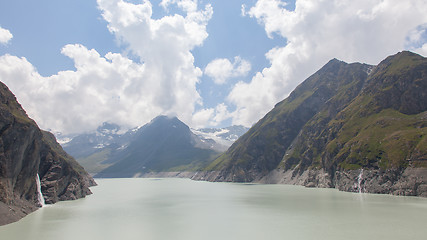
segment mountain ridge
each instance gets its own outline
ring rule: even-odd
[[[347,65],[341,61],[334,59],[326,63],[325,67],[319,70],[300,85],[290,94],[288,98],[280,102],[263,118],[259,121],[244,135],[237,142],[244,142],[245,145],[234,143],[227,152],[210,165],[207,170],[216,170],[223,164],[233,165],[233,162],[238,162],[245,163],[247,158],[250,161],[241,169],[233,169],[233,179],[240,181],[253,181],[260,170],[264,174],[276,168],[283,156],[286,150],[291,144],[303,126],[325,103],[334,91],[335,85],[331,84],[322,84],[324,81],[336,80],[331,83],[337,82],[336,76],[330,74],[330,69],[337,73],[340,71],[346,71]],[[359,64],[357,74],[366,75],[367,69],[371,66]],[[247,172],[255,171],[254,176],[247,175]],[[235,167],[239,168],[242,164],[236,164]],[[230,159],[230,163],[226,162]],[[260,165],[260,161],[264,163]]]
[[[427,196],[426,144],[427,76],[427,60],[419,55],[406,51],[388,57],[376,66],[357,63],[348,64],[334,59],[302,83],[284,100],[280,102],[245,134],[227,151],[206,168],[206,174],[196,178],[214,181],[259,182],[270,183],[288,183],[314,187],[333,187],[347,191],[358,191],[363,188],[366,192]]]
[[[219,152],[212,150],[210,145],[203,141],[193,134],[188,126],[175,117],[158,116],[149,123],[138,129],[135,135],[135,139],[113,159],[109,159],[113,164],[100,172],[94,177],[135,177],[149,172],[178,171],[191,171],[201,169],[211,161]]]
[[[77,159],[81,165],[92,174],[96,174],[124,157],[122,153],[127,148],[135,141],[142,130],[150,124],[124,131],[117,124],[104,122],[95,132],[82,134],[70,137],[64,136],[70,139],[62,144],[66,151]],[[213,128],[199,129],[190,129],[192,133],[192,137],[195,142],[197,148],[208,149],[218,152],[222,152],[226,150],[237,137],[248,129],[242,126],[232,126],[225,128],[217,129]],[[161,115],[151,121],[161,118]]]

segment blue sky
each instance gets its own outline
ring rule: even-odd
[[[184,0],[97,0],[45,0],[39,1],[15,0],[0,2],[0,78],[14,93],[29,115],[43,128],[54,132],[77,133],[93,130],[103,122],[107,121],[117,123],[127,128],[145,124],[159,114],[175,115],[192,127],[220,127],[235,124],[251,126],[272,108],[274,104],[283,99],[301,82],[332,58],[337,58],[347,62],[361,62],[376,64],[387,56],[403,50],[410,50],[425,56],[427,52],[427,3],[422,0],[399,1],[395,0],[328,1],[324,0],[303,0],[291,1],[269,0],[232,1]]]

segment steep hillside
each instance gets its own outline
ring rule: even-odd
[[[153,172],[184,171],[192,171],[197,169],[201,169],[210,163],[218,154],[218,152],[210,149],[211,145],[202,141],[195,135],[191,131],[188,126],[175,117],[159,116],[147,124],[142,127],[135,133],[135,137],[129,145],[107,161],[106,163],[112,163],[112,165],[99,173],[95,177],[128,177],[139,176],[145,173]]]
[[[65,153],[55,139],[51,134],[40,130],[34,121],[30,119],[17,101],[15,97],[3,83],[0,83],[0,214],[0,225],[9,223],[17,220],[40,207],[39,192],[37,186],[37,180],[41,179],[41,191],[46,203],[54,203],[61,200],[69,200],[83,197],[91,193],[88,187],[96,184],[93,180],[75,160]]]
[[[316,115],[307,125],[295,146],[294,156],[301,156],[293,160],[291,156],[285,156],[285,165],[290,166],[289,162],[296,162],[301,163],[298,167],[303,169],[309,166],[323,167],[328,170],[335,166],[339,169],[349,169],[372,168],[376,169],[405,168],[411,163],[420,165],[423,157],[418,154],[426,154],[427,146],[423,138],[426,134],[426,124],[427,96],[426,92],[427,86],[427,61],[419,56],[406,52],[387,58],[374,69],[363,90],[357,97],[353,99],[352,103],[327,122],[323,120],[323,112]],[[307,150],[303,146],[312,146],[311,156],[307,156]],[[324,129],[320,133],[310,129]],[[326,151],[313,150],[317,147]],[[323,138],[323,143],[317,140]]]
[[[371,66],[362,64],[348,64],[334,59],[305,81],[292,92],[289,97],[275,106],[273,110],[257,123],[245,134],[232,145],[229,150],[208,167],[207,170],[221,171],[221,174],[214,180],[231,181],[252,181],[276,168],[282,159],[285,152],[289,147],[305,124],[316,114],[320,111],[331,98],[338,94],[343,95],[343,101],[349,101],[352,95],[357,95],[367,77],[367,73]]]
[[[206,169],[215,171],[203,177],[215,181],[257,181],[273,183],[289,183],[321,187],[335,187],[342,190],[427,196],[427,144],[426,140],[427,126],[427,59],[409,52],[403,52],[387,58],[374,68],[367,65],[339,63],[333,60],[299,86],[290,96],[278,105],[240,139],[223,155]],[[323,97],[312,99],[316,95]]]

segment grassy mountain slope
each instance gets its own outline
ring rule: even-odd
[[[325,104],[334,96],[339,95],[342,101],[348,102],[352,95],[357,95],[364,83],[367,77],[367,73],[371,66],[362,64],[348,64],[334,59],[313,75],[306,80],[292,92],[288,98],[278,104],[262,119],[232,145],[227,152],[214,161],[206,170],[218,170],[223,172],[222,176],[223,180],[232,181],[251,181],[261,174],[265,174],[277,167],[286,151],[298,135],[300,131],[309,120],[324,108]],[[332,108],[331,111],[337,111]]]
[[[359,191],[362,183],[369,192],[391,193],[409,195],[427,195],[427,127],[427,59],[411,52],[402,52],[387,58],[375,67],[361,64],[349,64],[333,60],[305,81],[292,92],[288,98],[281,102],[243,136],[233,144],[231,148],[205,169],[215,174],[206,175],[205,179],[216,181],[236,181],[243,182],[258,181],[291,183],[312,186],[336,187],[348,191]],[[362,169],[366,170],[364,179]]]
[[[402,168],[409,166],[426,166],[427,154],[426,134],[427,130],[427,60],[421,56],[408,52],[403,52],[386,59],[377,66],[372,73],[362,93],[354,99],[352,103],[335,117],[328,125],[330,136],[335,136],[334,138],[330,137],[326,150],[321,157],[323,161],[323,167],[328,168],[337,164],[338,169],[371,168],[377,169]]]

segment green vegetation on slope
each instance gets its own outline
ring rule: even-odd
[[[205,170],[220,170],[222,179],[233,181],[251,181],[266,174],[275,168],[292,169],[302,172],[308,169],[323,169],[333,177],[336,170],[365,168],[382,169],[427,166],[426,134],[427,86],[427,62],[425,58],[409,52],[402,52],[387,58],[375,67],[357,63],[349,64],[333,59],[321,69],[306,80],[293,91],[288,98],[279,103],[262,119],[230,147],[228,151],[215,160]]]
[[[108,160],[111,153],[111,149],[107,148],[105,148],[86,157],[78,159],[78,162],[90,173],[97,173],[103,170],[112,165],[112,164],[108,163],[104,163],[104,161]]]
[[[295,146],[286,153],[280,166],[285,169],[292,169],[296,167],[300,170],[311,168],[322,168],[333,174],[336,169],[348,169],[371,168],[375,169],[404,168],[409,165],[416,166],[426,166],[426,118],[427,102],[425,93],[427,88],[427,62],[425,58],[409,52],[404,52],[387,58],[377,66],[367,80],[363,90],[356,96],[344,98],[351,101],[348,105],[342,96],[348,96],[350,92],[342,90],[328,102],[324,108],[306,124],[296,140]],[[338,109],[334,113],[332,109]]]
[[[256,174],[266,173],[276,168],[281,161],[286,151],[298,135],[306,123],[321,110],[330,99],[343,89],[351,89],[355,87],[360,89],[364,81],[367,77],[367,71],[371,66],[360,64],[349,64],[333,59],[316,73],[306,80],[291,93],[289,97],[276,105],[270,112],[232,145],[227,152],[222,155],[206,168],[206,170],[221,170],[229,172],[228,174],[239,181],[250,181],[254,178]],[[342,98],[348,97],[348,94],[342,94]]]
[[[329,153],[336,153],[336,157],[331,161],[336,161],[339,167],[344,169],[371,168],[392,168],[407,167],[411,160],[418,162],[422,160],[416,157],[416,152],[427,152],[427,147],[420,144],[425,137],[427,132],[427,127],[424,113],[416,115],[406,115],[391,109],[387,109],[366,118],[353,118],[346,122],[338,133],[338,137],[328,144],[326,150]],[[337,146],[343,146],[339,150]]]

